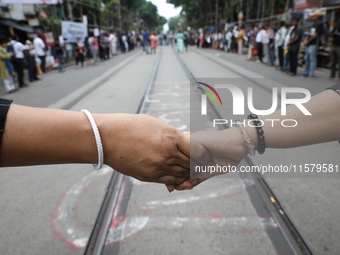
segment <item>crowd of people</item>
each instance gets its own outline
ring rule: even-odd
[[[340,28],[339,24],[335,25],[330,32],[327,22],[323,22],[323,13],[317,10],[309,15],[307,26],[302,26],[299,18],[294,17],[287,22],[283,21],[277,22],[270,24],[261,24],[257,25],[251,24],[246,27],[242,25],[240,26],[236,25],[228,29],[224,32],[217,32],[219,31],[204,33],[199,31],[196,41],[197,47],[212,47],[218,50],[223,50],[227,52],[232,52],[240,54],[247,54],[247,60],[257,61],[269,66],[275,66],[280,70],[291,76],[297,75],[297,71],[299,59],[299,54],[301,47],[303,47],[304,57],[301,62],[303,62],[305,69],[302,76],[307,77],[315,77],[315,71],[317,64],[317,55],[319,47],[326,45],[328,39],[332,37],[333,39],[330,51],[330,78],[335,78],[336,74],[336,70],[340,65]],[[337,77],[340,78],[340,71]]]
[[[16,34],[9,37],[1,36],[0,49],[0,59],[3,60],[0,65],[0,77],[4,82],[7,93],[13,93],[20,89],[28,86],[28,82],[34,82],[40,80],[39,75],[46,72],[46,57],[51,55],[58,64],[58,69],[60,73],[66,72],[63,68],[63,62],[65,62],[66,49],[63,36],[58,36],[54,38],[54,46],[48,47],[40,34],[33,38],[28,38],[25,43]],[[90,65],[102,62],[120,53],[125,53],[130,51],[137,47],[142,47],[146,54],[155,53],[158,45],[165,45],[176,42],[179,53],[188,47],[187,36],[179,32],[176,36],[163,33],[158,34],[145,30],[139,34],[134,31],[118,33],[112,31],[94,35],[94,31],[90,31],[88,38],[77,38],[75,43],[72,44],[72,51],[71,55],[74,57],[76,68],[84,67],[85,64]],[[28,76],[25,80],[25,69],[27,69]]]

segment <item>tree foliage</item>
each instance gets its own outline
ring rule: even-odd
[[[159,15],[157,7],[151,2],[144,0],[75,0],[71,2],[73,15],[75,21],[81,21],[82,15],[87,15],[89,24],[104,27],[110,27],[118,31],[119,23],[121,23],[122,30],[128,31],[133,29],[137,30],[141,28],[141,26],[150,30],[162,30],[162,26],[168,21],[165,18]],[[66,1],[63,1],[62,8],[65,13],[65,17],[69,17],[67,5]]]
[[[259,21],[262,16],[266,17],[287,11],[284,7],[292,8],[293,1],[287,0],[288,5],[286,5],[286,0],[235,0],[168,0],[177,7],[182,6],[182,11],[181,15],[186,19],[187,25],[197,28],[202,27],[206,27],[222,25],[223,21],[238,22],[238,14],[241,10],[245,20],[255,20]],[[171,23],[175,20],[169,20],[169,28]],[[261,6],[263,2],[265,6]],[[262,15],[262,8],[264,12]]]

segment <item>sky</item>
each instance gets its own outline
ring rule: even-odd
[[[168,19],[171,17],[177,16],[180,12],[182,8],[181,7],[175,8],[174,5],[166,3],[166,0],[150,0],[153,4],[157,6],[159,15],[163,16]],[[165,32],[166,31],[169,29],[168,24],[165,24],[163,28]]]

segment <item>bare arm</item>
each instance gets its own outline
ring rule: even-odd
[[[267,148],[288,148],[326,142],[340,140],[340,98],[339,94],[332,90],[327,90],[312,97],[310,101],[304,104],[305,107],[313,116],[305,116],[295,105],[287,106],[287,116],[281,116],[280,111],[276,111],[271,115],[258,118],[273,119],[277,119],[281,120],[286,119],[293,119],[297,120],[298,124],[296,127],[284,127],[277,122],[273,128],[270,123],[266,123],[263,127]],[[255,128],[250,127],[246,127],[249,134],[254,145],[257,145],[257,140]]]
[[[112,167],[119,172],[132,176],[143,181],[149,181],[165,183],[180,183],[189,178],[189,138],[168,124],[156,118],[146,115],[120,114],[94,114],[102,139],[104,151],[104,163]],[[61,110],[47,109],[26,107],[13,104],[9,109],[1,145],[0,166],[15,166],[68,163],[98,163],[96,144],[94,135],[87,117],[83,113]]]
[[[327,90],[317,95],[313,96],[309,102],[304,104],[305,107],[313,116],[305,116],[295,105],[287,106],[287,116],[282,116],[279,110],[268,116],[259,117],[259,119],[276,119],[273,128],[271,122],[265,121],[263,127],[265,140],[267,148],[289,148],[327,142],[340,140],[340,97],[338,93],[332,90]],[[236,166],[248,153],[244,139],[237,127],[233,127],[228,129],[196,132],[191,134],[191,139],[195,139],[206,148],[206,153],[192,153],[196,151],[191,148],[191,158],[196,161],[204,165],[214,165],[216,164],[228,166],[229,165]],[[167,186],[170,191],[176,188],[178,190],[189,189],[205,180],[204,177],[200,179],[196,178],[189,181],[192,183],[186,182],[178,186],[171,185]],[[257,148],[257,136],[255,127],[247,126],[245,127],[253,145]],[[298,125],[294,127],[284,127],[279,123],[284,119],[297,119]]]

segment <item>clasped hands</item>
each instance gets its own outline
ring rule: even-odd
[[[223,130],[204,131],[187,134],[181,132],[170,125],[154,117],[147,115],[115,114],[114,123],[110,124],[110,118],[106,118],[98,121],[100,127],[103,142],[105,163],[121,173],[131,176],[142,181],[151,182],[156,182],[166,184],[167,188],[171,193],[174,190],[186,190],[192,188],[208,178],[212,177],[212,175],[195,178],[190,178],[190,166],[199,165],[214,165],[227,166],[229,165],[236,166],[247,153],[246,147],[238,129],[234,128]]]

